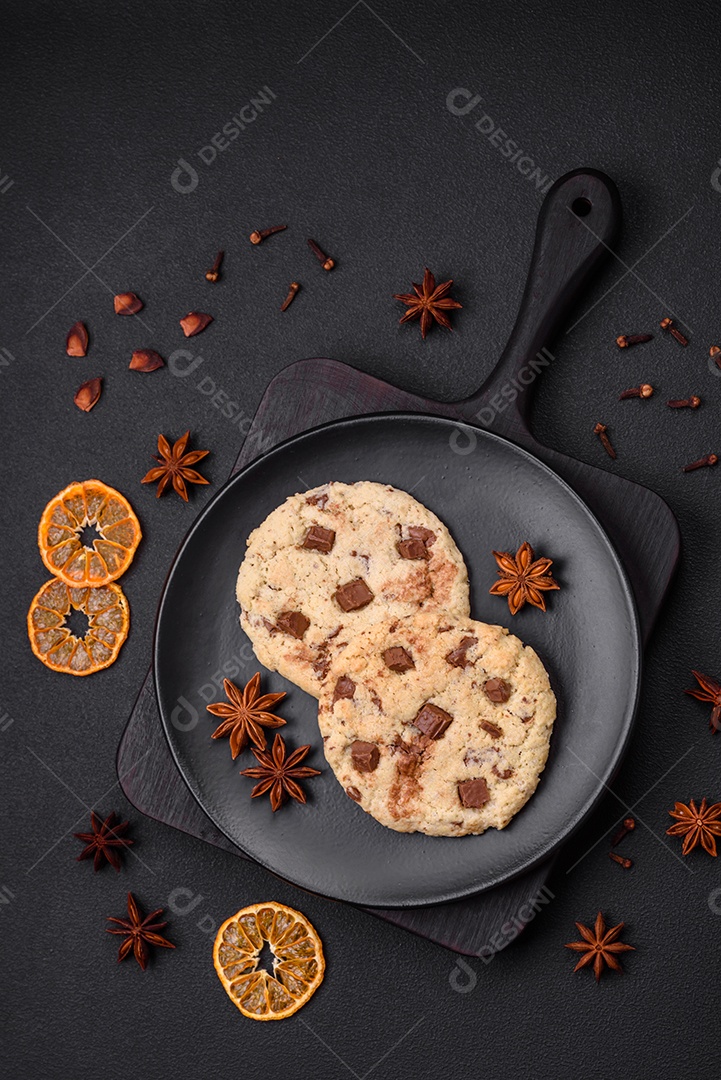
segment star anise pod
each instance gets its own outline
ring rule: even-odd
[[[625,926],[623,922],[607,930],[603,916],[599,910],[593,930],[576,921],[578,930],[584,940],[566,944],[565,947],[584,954],[577,963],[574,972],[592,963],[597,983],[604,969],[604,963],[615,971],[622,972],[622,968],[615,954],[626,951],[634,951],[634,947],[617,940]]]
[[[704,850],[715,858],[717,854],[715,837],[721,836],[721,802],[708,806],[705,797],[698,809],[692,799],[688,805],[676,801],[674,809],[668,813],[678,822],[667,829],[667,835],[684,836],[682,855],[687,855],[700,843]]]
[[[175,945],[156,932],[166,927],[167,922],[153,922],[162,913],[164,908],[157,909],[142,919],[136,900],[129,891],[127,902],[129,919],[107,918],[118,925],[120,929],[106,928],[106,932],[117,935],[125,936],[126,940],[120,945],[117,961],[121,961],[132,951],[142,970],[146,969],[149,952],[148,945],[174,949]]]
[[[185,452],[190,433],[188,430],[182,437],[177,440],[171,449],[167,439],[161,434],[158,438],[158,447],[159,455],[152,455],[160,462],[159,466],[151,469],[142,479],[142,483],[159,481],[156,494],[158,499],[171,483],[175,491],[187,502],[188,498],[186,481],[197,484],[206,484],[210,482],[190,467],[209,454],[208,450]]]
[[[446,296],[454,282],[452,278],[436,287],[434,275],[426,267],[422,286],[412,283],[415,294],[394,294],[393,298],[407,305],[408,309],[398,322],[402,324],[420,317],[421,334],[424,339],[434,320],[445,328],[453,330],[445,311],[462,308],[462,304]]]
[[[229,735],[231,755],[234,760],[250,742],[263,751],[266,747],[266,738],[262,727],[276,728],[286,724],[285,720],[267,711],[287,695],[283,692],[258,696],[261,675],[258,671],[249,681],[242,691],[228,679],[224,679],[224,690],[229,702],[219,702],[207,706],[207,711],[216,716],[222,717],[223,721],[212,734],[212,738],[217,739]]]
[[[289,796],[301,803],[306,803],[306,794],[296,781],[302,779],[320,775],[319,770],[299,765],[311,749],[310,745],[301,746],[287,756],[285,742],[280,734],[276,734],[271,754],[253,748],[253,752],[260,765],[240,771],[242,775],[261,780],[251,792],[251,797],[255,798],[269,792],[272,811],[274,812],[282,806]]]
[[[515,615],[527,602],[545,612],[546,608],[543,592],[561,588],[549,573],[553,561],[545,557],[534,561],[534,552],[529,543],[524,542],[519,548],[515,556],[508,552],[492,551],[498,565],[499,580],[489,590],[491,594],[506,596],[511,614]]]
[[[116,813],[112,812],[103,823],[95,812],[91,810],[91,833],[75,833],[74,836],[84,842],[86,846],[76,860],[81,861],[94,856],[94,871],[98,870],[103,863],[104,858],[118,873],[121,866],[120,854],[115,848],[124,848],[133,844],[133,840],[123,836],[129,825],[128,821],[115,823]]]
[[[684,690],[685,693],[701,701],[712,703],[713,707],[710,718],[710,729],[715,734],[721,727],[721,684],[714,679],[695,670],[691,670],[701,689]]]

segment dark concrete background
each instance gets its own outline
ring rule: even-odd
[[[705,707],[683,696],[693,666],[719,676],[718,469],[683,475],[679,466],[720,447],[721,377],[707,365],[708,346],[721,338],[718,86],[713,47],[720,25],[715,5],[551,3],[426,4],[166,3],[5,4],[0,164],[1,283],[0,381],[3,409],[3,683],[0,697],[3,811],[1,871],[3,1077],[222,1077],[613,1076],[696,1076],[717,1065],[721,867],[701,851],[682,861],[679,842],[664,835],[675,800],[721,799],[720,741],[710,737]],[[228,474],[243,435],[190,380],[126,370],[131,350],[151,346],[166,356],[184,345],[177,320],[192,308],[210,311],[216,322],[191,345],[207,374],[250,418],[271,376],[304,356],[331,356],[430,396],[453,398],[472,392],[492,366],[515,318],[542,193],[473,124],[485,114],[551,179],[581,165],[604,169],[619,183],[626,222],[617,253],[553,350],[557,360],[539,382],[532,423],[542,441],[656,489],[675,509],[685,541],[683,562],[647,656],[642,706],[631,749],[611,793],[561,858],[550,884],[555,898],[507,951],[461,975],[452,954],[359,912],[300,893],[256,868],[140,816],[115,787],[115,750],[149,658],[155,608],[168,562],[194,516]],[[133,629],[116,666],[87,680],[56,676],[31,656],[24,629],[27,606],[47,575],[34,545],[37,522],[47,499],[72,480],[95,475],[129,495],[142,521],[145,541],[122,584],[131,602]],[[242,905],[271,897],[302,907],[327,945],[328,973],[322,989],[294,1021],[266,1026],[246,1021],[229,1005],[211,966],[212,927]],[[157,954],[145,975],[130,960],[118,967],[104,917],[122,914],[128,888],[148,910],[189,896],[186,913],[171,913],[167,933],[179,948]],[[212,450],[204,468],[213,486],[194,489],[189,506],[140,486],[159,431],[175,439],[190,426],[195,446]],[[456,281],[455,334],[400,326],[392,292],[406,291],[425,266]],[[574,919],[591,922],[599,906],[638,950],[624,958],[625,976],[572,975]],[[73,861],[91,806],[129,816],[137,845],[119,875]],[[616,334],[652,330],[671,312],[686,326],[692,343],[685,351],[665,336],[631,352],[616,350]],[[209,165],[198,154],[265,86],[269,102]],[[636,862],[627,873],[608,861],[606,837],[617,817],[638,801],[639,827],[621,850]],[[106,379],[101,403],[85,416],[71,402],[77,385],[96,374]],[[87,321],[92,344],[86,360],[64,356],[65,333],[76,319]],[[141,320],[114,317],[111,294],[130,288],[146,301]],[[484,99],[472,114],[453,116],[445,101],[455,87]],[[304,248],[310,234],[338,259],[338,270],[325,275]],[[590,431],[598,418],[608,423],[619,454],[611,464]],[[194,165],[198,185],[183,194],[170,183],[180,158]],[[618,392],[645,380],[658,390],[649,402],[617,402]],[[218,247],[227,251],[222,283],[211,287],[202,277]],[[280,221],[288,233],[253,249],[247,233]],[[695,393],[704,399],[697,413],[666,410],[665,399]],[[277,311],[291,278],[304,286],[287,314]]]

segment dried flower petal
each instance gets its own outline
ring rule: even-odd
[[[151,372],[165,365],[165,362],[159,354],[153,350],[136,350],[132,355],[129,367],[130,370],[134,370],[142,372]]]
[[[83,322],[79,321],[72,326],[68,332],[66,340],[66,352],[68,356],[77,357],[85,357],[87,353],[89,339],[87,330]]]
[[[78,408],[88,413],[97,403],[101,395],[103,380],[99,376],[82,384],[75,393],[74,402]]]
[[[200,333],[213,321],[213,317],[205,313],[197,312],[190,312],[185,317],[180,320],[180,324],[186,337],[190,337],[195,336]]]
[[[128,316],[133,315],[143,309],[143,303],[135,293],[131,292],[125,292],[114,296],[114,308],[116,314]]]

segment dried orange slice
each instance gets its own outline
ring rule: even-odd
[[[43,512],[38,531],[38,544],[43,561],[50,572],[72,587],[103,586],[121,576],[130,565],[142,535],[139,522],[127,499],[116,490],[97,480],[72,483],[50,501]],[[82,530],[93,526],[98,534],[90,548],[83,543]]]
[[[229,997],[244,1015],[257,1020],[277,1020],[291,1016],[307,1003],[324,978],[325,964],[321,941],[312,925],[302,913],[276,902],[267,902],[243,908],[221,925],[214,943],[213,957],[215,969]],[[267,942],[274,954],[273,975],[258,966],[261,950]]]
[[[32,601],[27,618],[28,632],[33,652],[45,665],[54,670],[78,676],[88,675],[107,667],[115,661],[129,631],[129,605],[121,588],[115,582],[96,588],[71,588],[59,579],[53,578],[43,586]],[[88,630],[84,638],[76,637],[65,623],[72,609],[83,612],[87,616]]]

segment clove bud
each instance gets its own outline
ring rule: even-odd
[[[718,455],[711,453],[681,468],[683,472],[691,472],[703,467],[715,466],[718,462]]]
[[[653,393],[653,387],[648,384],[643,384],[638,387],[634,387],[624,391],[619,395],[619,400],[622,400],[637,397],[644,399],[649,398]]]
[[[224,251],[219,251],[217,254],[212,267],[205,273],[205,277],[208,282],[213,283],[218,282],[220,275],[220,269],[224,255]]]
[[[629,817],[623,820],[623,821],[611,840],[611,846],[615,847],[627,834],[635,829],[636,825],[635,819],[633,817]]]
[[[676,328],[672,319],[667,317],[661,321],[660,325],[661,329],[671,334],[679,344],[686,346],[689,344],[688,340],[683,333]]]
[[[598,435],[601,442],[605,450],[612,459],[616,459],[616,453],[607,434],[607,426],[599,422],[594,426],[594,433]]]
[[[258,245],[266,238],[276,233],[287,229],[287,225],[279,225],[260,231],[256,230],[251,233],[249,237],[251,244]]]
[[[291,282],[288,293],[280,308],[281,311],[285,311],[289,307],[301,286],[298,282]]]
[[[653,339],[653,335],[649,334],[638,334],[634,335],[621,335],[615,339],[619,348],[624,348],[647,342]]]
[[[333,269],[335,265],[334,260],[326,255],[317,243],[313,239],[308,239],[307,242],[311,250],[321,263],[324,270],[329,271]]]

